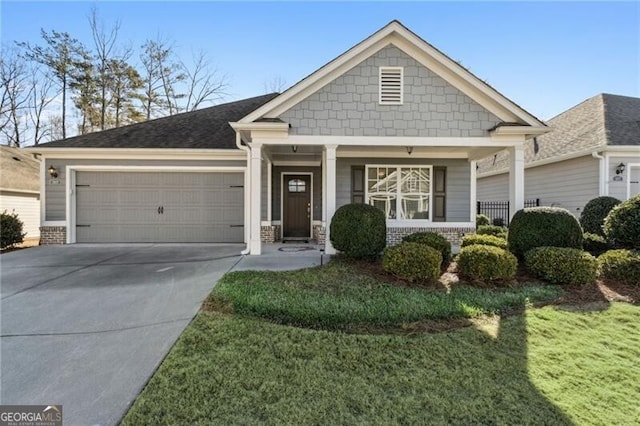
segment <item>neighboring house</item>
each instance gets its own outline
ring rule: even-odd
[[[579,217],[586,203],[593,198],[606,195],[625,200],[640,193],[640,98],[603,94],[599,94],[560,114],[547,122],[553,131],[527,141],[525,148],[525,199],[539,199],[540,205],[564,207]],[[491,202],[508,200],[508,177],[509,153],[502,152],[478,162],[477,198],[481,201]]]
[[[24,242],[37,243],[40,235],[39,229],[40,223],[40,161],[36,160],[31,153],[22,149],[5,146],[0,146],[0,212],[6,211],[10,213],[15,212],[24,225],[23,230],[26,234]]]
[[[512,205],[523,205],[524,141],[550,130],[534,117],[395,20],[281,94],[267,95],[119,128],[40,145],[32,150],[44,156],[43,171],[55,168],[58,178],[44,180],[42,235],[45,242],[247,242],[247,253],[258,255],[264,242],[317,239],[329,254],[334,252],[329,240],[330,221],[336,208],[355,201],[378,205],[387,215],[388,240],[392,245],[403,236],[419,230],[438,231],[456,243],[463,234],[475,231],[476,160],[506,149],[515,154],[510,179]]]

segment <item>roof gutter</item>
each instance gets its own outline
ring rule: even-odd
[[[592,152],[593,159],[594,158],[599,160],[599,196],[605,196],[607,191],[606,190],[606,173],[607,169],[606,164],[606,158],[598,153],[598,151]]]

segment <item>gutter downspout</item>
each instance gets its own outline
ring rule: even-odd
[[[596,151],[592,152],[592,157],[599,160],[599,196],[606,196],[606,168],[605,157],[601,155]]]
[[[242,144],[241,136],[238,130],[236,130],[236,144],[239,149],[246,152],[247,161],[246,165],[245,174],[244,202],[247,207],[245,207],[245,214],[249,213],[248,214],[249,219],[251,216],[250,212],[251,206],[247,196],[251,180],[250,174],[251,170],[249,163],[250,159],[250,148]],[[239,253],[242,255],[248,255],[250,252],[250,235],[247,235],[249,231],[245,230],[246,248]],[[247,221],[245,218],[245,227]]]

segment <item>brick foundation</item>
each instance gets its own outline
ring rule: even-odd
[[[47,245],[66,244],[66,227],[62,226],[44,226],[40,228],[40,245]]]
[[[456,227],[434,228],[424,227],[422,228],[387,228],[387,245],[392,246],[401,242],[403,237],[416,232],[434,232],[439,234],[446,238],[453,246],[459,246],[461,242],[461,239],[464,235],[475,234],[475,227],[468,227],[460,228]]]
[[[273,243],[280,240],[281,232],[281,225],[265,225],[261,227],[261,243]]]

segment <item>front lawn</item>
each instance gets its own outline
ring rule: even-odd
[[[342,425],[365,424],[636,424],[640,415],[637,402],[640,395],[640,338],[637,327],[640,322],[640,307],[623,303],[598,303],[586,311],[553,306],[528,310],[522,315],[489,319],[482,324],[437,334],[403,335],[363,335],[290,327],[250,318],[212,312],[201,312],[184,333],[123,421],[124,425],[152,424],[159,425],[191,424]]]
[[[335,261],[323,267],[284,272],[248,271],[230,273],[222,278],[205,304],[207,308],[268,319],[275,322],[313,328],[336,329],[357,329],[370,326],[375,327],[403,326],[409,323],[431,320],[472,318],[484,315],[499,314],[558,297],[563,292],[558,287],[546,285],[521,285],[504,289],[490,289],[456,285],[449,289],[433,289],[409,288],[384,282],[375,277],[364,274],[351,264]]]

